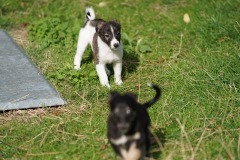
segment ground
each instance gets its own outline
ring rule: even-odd
[[[17,110],[0,113],[0,158],[5,159],[112,159],[116,158],[106,138],[106,121],[108,114],[108,98],[109,92],[108,88],[101,87],[95,71],[90,48],[85,53],[81,71],[74,71],[73,66],[73,60],[77,44],[78,32],[84,21],[84,10],[86,6],[93,6],[98,17],[108,20],[116,19],[122,24],[122,38],[124,46],[123,86],[114,85],[113,75],[110,76],[111,89],[124,93],[128,91],[136,93],[140,102],[144,102],[153,97],[154,92],[146,86],[148,81],[160,85],[163,89],[163,95],[160,101],[149,109],[152,125],[151,129],[153,134],[154,143],[151,149],[151,158],[156,159],[240,159],[240,59],[240,31],[239,0],[217,1],[198,0],[190,1],[163,0],[143,1],[138,0],[128,1],[85,1],[81,0],[63,1],[46,0],[42,1],[20,0],[0,1],[0,27],[8,31],[47,78],[67,101],[69,105],[51,108],[45,107],[39,109]],[[191,19],[187,24],[182,17],[187,13]]]

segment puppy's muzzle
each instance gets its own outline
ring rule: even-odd
[[[116,49],[119,45],[119,43],[114,43],[113,47],[114,46]]]
[[[118,129],[123,133],[126,133],[127,132],[129,128],[129,124],[127,123],[120,123],[118,124],[117,125]]]

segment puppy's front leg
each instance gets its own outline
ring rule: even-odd
[[[83,54],[88,44],[88,42],[86,38],[86,34],[84,29],[81,29],[79,34],[79,38],[78,41],[76,54],[74,58],[74,68],[76,69],[80,69],[81,62]]]
[[[113,63],[114,75],[115,82],[117,85],[121,85],[122,83],[121,75],[122,69],[122,62],[115,62]]]
[[[110,88],[110,87],[107,74],[106,75],[105,65],[103,64],[97,64],[96,67],[96,69],[100,82],[102,85],[107,87]]]

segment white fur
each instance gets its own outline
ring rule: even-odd
[[[122,64],[122,62],[117,62],[115,63],[114,61],[113,65],[114,73],[114,78],[115,82],[117,85],[121,85],[123,83],[121,79]]]
[[[120,148],[120,151],[122,156],[122,160],[139,160],[141,157],[141,152],[138,148],[137,150],[137,146],[136,142],[133,142],[130,146],[129,150],[128,151],[124,148]]]
[[[103,64],[97,64],[96,67],[97,74],[98,74],[101,85],[105,86],[109,88],[110,88],[109,82],[108,81],[108,77],[105,69],[105,65]]]
[[[96,37],[98,38],[98,56],[99,64],[96,65],[96,69],[101,85],[106,86],[110,88],[109,82],[108,80],[108,76],[111,72],[107,69],[106,64],[113,63],[114,76],[115,82],[116,84],[121,85],[122,83],[121,75],[122,69],[122,62],[123,50],[122,43],[116,40],[115,36],[111,42],[110,47],[104,42],[102,41],[100,37]],[[80,69],[83,54],[88,44],[90,44],[92,48],[92,46],[93,38],[96,31],[94,26],[93,28],[88,21],[84,28],[81,28],[79,35],[78,43],[77,48],[76,54],[74,58],[74,68],[76,69]],[[95,14],[93,9],[91,8],[87,8],[85,13],[89,12],[91,16],[88,16],[89,19],[93,20],[93,17],[95,20]],[[115,42],[116,43],[120,44],[119,45],[116,49],[114,46]],[[111,29],[112,31],[113,33],[113,29]]]
[[[99,63],[105,64],[112,63],[118,63],[122,62],[123,50],[121,41],[119,47],[115,49],[111,49],[106,43],[102,41],[100,37],[98,37],[98,41],[99,53],[98,52],[99,59]]]
[[[112,38],[110,45],[112,49],[115,49],[114,44],[118,44],[118,46],[120,42],[118,41],[114,35],[114,31],[112,27],[111,28],[110,26],[113,37],[113,40]]]
[[[74,68],[77,69],[81,69],[80,67],[83,54],[88,44],[91,44],[92,47],[92,42],[95,31],[95,28],[89,25],[89,22],[87,23],[85,28],[81,28],[80,32],[79,33],[79,37],[78,41],[76,54],[74,60]]]
[[[117,139],[110,139],[111,142],[116,145],[123,145],[127,142],[131,140],[136,140],[140,139],[140,135],[141,136],[139,132],[136,132],[134,135],[130,136],[123,135]]]
[[[118,145],[124,144],[128,141],[128,137],[124,135],[123,134],[120,138],[116,139],[112,139],[110,140],[113,144]]]
[[[95,18],[95,13],[92,7],[87,7],[85,11],[85,16],[86,14],[89,20],[94,20]],[[90,16],[87,15],[88,11],[90,14]]]
[[[122,66],[122,62],[123,50],[121,42],[120,41],[119,47],[115,49],[111,49],[107,44],[102,41],[100,37],[98,37],[98,41],[99,51],[98,55],[99,61],[99,65],[101,64],[105,66],[105,65],[109,63],[113,63],[114,74],[115,82],[116,84],[121,85],[122,83],[121,76]],[[109,87],[110,86],[108,82],[108,78],[106,75],[106,69],[104,73],[103,68],[101,71],[97,69],[98,75],[101,83],[104,87],[105,86]],[[106,81],[107,83],[106,85],[105,83]],[[97,68],[97,66],[95,67]],[[103,81],[104,83],[102,83]]]

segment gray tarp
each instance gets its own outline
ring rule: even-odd
[[[53,86],[46,81],[43,76],[40,72],[36,67],[24,53],[7,33],[0,29],[0,110],[4,111],[5,110],[18,109],[29,108],[33,108],[47,106],[54,106],[63,105],[66,103],[60,96]]]

